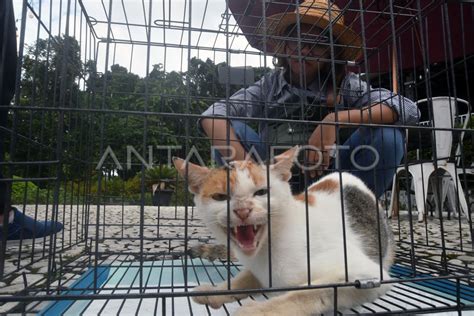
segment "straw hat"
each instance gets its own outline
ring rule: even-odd
[[[301,24],[307,24],[324,29],[332,22],[333,37],[335,42],[341,45],[348,45],[352,47],[341,47],[343,51],[338,59],[349,60],[355,60],[359,58],[362,52],[361,47],[361,39],[355,32],[344,24],[344,18],[339,7],[337,5],[324,0],[306,0],[299,5],[294,12],[288,12],[276,14],[268,17],[266,21],[267,26],[266,30],[266,34],[273,37],[278,36],[286,36],[284,33],[290,25],[297,23],[299,14],[299,20]],[[267,40],[276,48],[282,39],[270,38]],[[265,34],[263,26],[259,31],[261,34]]]

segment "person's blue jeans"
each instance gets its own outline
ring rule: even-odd
[[[394,127],[392,128],[385,127],[375,128],[359,127],[338,150],[338,159],[332,163],[329,169],[345,171],[352,173],[358,177],[379,197],[390,187],[395,173],[404,155],[404,144],[405,140],[404,133],[399,129]],[[241,121],[233,120],[231,123],[234,130],[242,145],[247,152],[254,146],[254,149],[262,159],[267,159],[267,151],[259,135],[251,128]],[[225,163],[217,150],[213,153],[217,164],[222,165]]]

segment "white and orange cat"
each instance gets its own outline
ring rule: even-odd
[[[230,177],[227,181],[227,170],[223,168],[209,169],[175,158],[174,163],[180,174],[188,179],[189,189],[193,193],[197,212],[220,243],[226,244],[229,235],[231,249],[245,268],[231,282],[231,289],[256,289],[269,287],[269,245],[271,245],[271,287],[304,286],[308,284],[308,246],[309,254],[311,286],[340,283],[349,282],[379,279],[381,270],[385,281],[389,278],[388,270],[394,259],[394,245],[392,233],[381,211],[377,213],[376,200],[373,194],[360,179],[348,173],[339,174],[334,172],[308,187],[307,194],[292,195],[288,181],[291,175],[291,169],[299,150],[296,146],[275,158],[275,163],[270,166],[268,183],[266,166],[247,161],[236,161],[230,164]],[[237,315],[308,315],[324,313],[334,309],[334,290],[330,287],[310,290],[289,291],[264,301],[253,301],[244,305],[237,311]],[[360,289],[353,287],[339,287],[337,293],[337,308],[341,310],[374,300],[389,289],[389,284],[374,288]],[[248,295],[193,296],[195,302],[219,308],[225,303],[244,298]],[[195,291],[227,290],[227,281],[216,286],[206,285],[196,286]],[[342,220],[341,186],[344,209],[344,229]],[[230,213],[227,209],[227,199],[230,205]],[[230,185],[229,196],[227,188],[228,181]],[[307,237],[307,226],[309,230],[309,241]],[[309,208],[307,217],[306,202]],[[228,226],[228,212],[230,217]]]

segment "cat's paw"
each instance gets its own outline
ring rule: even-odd
[[[215,309],[219,309],[224,304],[233,300],[227,295],[218,295],[214,296],[194,296],[192,297],[193,301],[199,304],[209,305],[211,308]],[[217,287],[210,284],[205,284],[194,288],[193,292],[215,291],[219,289]]]

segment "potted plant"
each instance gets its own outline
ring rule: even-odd
[[[151,186],[152,192],[152,200],[154,206],[170,206],[171,198],[175,190],[174,182],[176,181],[176,170],[172,167],[165,165],[160,165],[153,168],[146,169],[145,176],[148,188]]]

